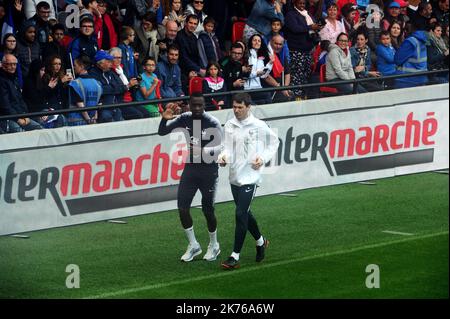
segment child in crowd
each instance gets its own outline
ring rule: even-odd
[[[378,44],[376,48],[377,64],[377,68],[380,73],[384,76],[392,75],[396,74],[396,66],[394,58],[395,57],[396,49],[392,45],[391,41],[391,37],[389,31],[382,31],[380,35],[380,44]],[[389,87],[393,87],[393,82],[394,81],[390,80],[385,81],[385,86]]]
[[[271,22],[271,32],[264,40],[267,46],[270,42],[273,37],[277,35],[280,35],[284,37],[282,32],[283,24],[280,18],[273,18]],[[284,43],[283,48],[280,54],[279,55],[281,58],[281,63],[284,64],[284,60],[287,59],[287,62],[290,63],[290,57],[288,43],[285,39]]]
[[[211,17],[207,17],[204,21],[204,31],[201,31],[198,38],[198,48],[202,63],[202,68],[206,68],[209,62],[217,62],[223,58],[222,53],[220,47],[219,41],[217,37],[214,32],[216,27],[216,21]]]
[[[143,66],[144,71],[141,75],[140,88],[136,93],[136,100],[138,101],[153,100],[158,98],[156,93],[159,80],[154,72],[156,68],[156,60],[152,57],[144,59],[142,66]],[[159,117],[160,115],[157,104],[150,104],[143,107],[151,113],[151,117]]]
[[[380,35],[380,44],[378,44],[376,48],[377,60],[377,69],[383,76],[392,75],[396,73],[396,66],[394,58],[396,51],[394,47],[392,46],[389,31],[382,31]]]
[[[206,76],[203,80],[203,94],[215,93],[222,92],[226,92],[227,88],[224,79],[220,75],[220,65],[215,62],[210,62],[206,69]],[[206,110],[219,110],[223,108],[226,104],[226,96],[217,96],[213,98],[205,98],[206,106]]]

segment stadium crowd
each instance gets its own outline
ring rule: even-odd
[[[194,92],[213,93],[248,89],[255,104],[304,99],[316,95],[315,90],[297,89],[272,93],[251,91],[255,89],[390,75],[448,68],[449,44],[449,0],[394,0],[240,0],[19,0],[0,0],[0,23],[2,30],[0,56],[0,115],[17,115],[34,112],[180,97]],[[41,117],[0,121],[0,133],[11,133],[29,130],[147,118],[160,116],[161,106],[150,103],[145,105]],[[447,74],[436,76],[420,76],[394,80],[365,82],[356,88],[351,84],[336,85],[337,94],[357,93],[435,83],[449,82]],[[207,99],[207,111],[230,107],[229,98],[225,95]]]

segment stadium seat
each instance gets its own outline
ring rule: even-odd
[[[157,85],[156,90],[155,88],[156,94],[156,98],[161,99],[160,86],[161,88],[161,80],[160,80]],[[158,106],[158,110],[161,115],[164,111],[164,109],[162,103],[159,103]]]
[[[243,38],[243,34],[246,23],[245,21],[237,21],[233,23],[232,30],[232,42],[234,43],[237,41],[241,41]]]
[[[334,87],[321,86],[320,88],[320,92],[323,93],[334,94],[338,94],[338,90]],[[320,83],[325,83],[326,81],[326,64],[322,64],[320,68]]]
[[[312,57],[311,73],[315,73],[316,71],[320,55],[322,50],[321,49],[320,44],[317,44],[317,45],[313,52]]]
[[[190,79],[189,86],[189,95],[191,95],[194,93],[202,93],[203,91],[203,78],[201,77],[194,77]]]
[[[63,39],[61,40],[61,44],[67,51],[73,39],[68,35],[64,35]]]

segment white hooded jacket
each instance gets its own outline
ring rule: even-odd
[[[265,122],[256,118],[250,113],[248,118],[242,121],[237,120],[235,116],[225,124],[223,150],[218,159],[224,159],[226,163],[230,165],[229,174],[229,180],[231,184],[238,186],[255,184],[259,185],[262,181],[261,174],[264,168],[264,164],[259,170],[252,169],[252,163],[259,156],[265,164],[269,162],[278,150],[279,141],[277,136],[268,126]]]

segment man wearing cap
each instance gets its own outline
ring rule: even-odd
[[[94,59],[95,63],[95,66],[89,70],[89,74],[95,79],[101,83],[103,92],[101,99],[101,103],[104,105],[111,105],[123,102],[122,97],[125,92],[137,84],[136,80],[130,80],[129,85],[124,85],[118,76],[111,70],[113,57],[103,50],[99,50],[95,55]],[[113,109],[101,110],[99,113],[99,122],[106,122],[119,121],[123,120],[120,108]]]
[[[393,21],[396,20],[402,23],[402,26],[404,29],[405,25],[405,21],[403,17],[404,16],[400,14],[400,6],[398,2],[394,1],[392,1],[388,6],[387,14],[386,15],[382,21],[382,29],[384,30],[388,30]]]
[[[404,22],[407,23],[410,21],[410,17],[408,15],[408,8],[409,4],[408,1],[400,0],[396,0],[396,1],[400,6],[400,14],[403,19]]]

